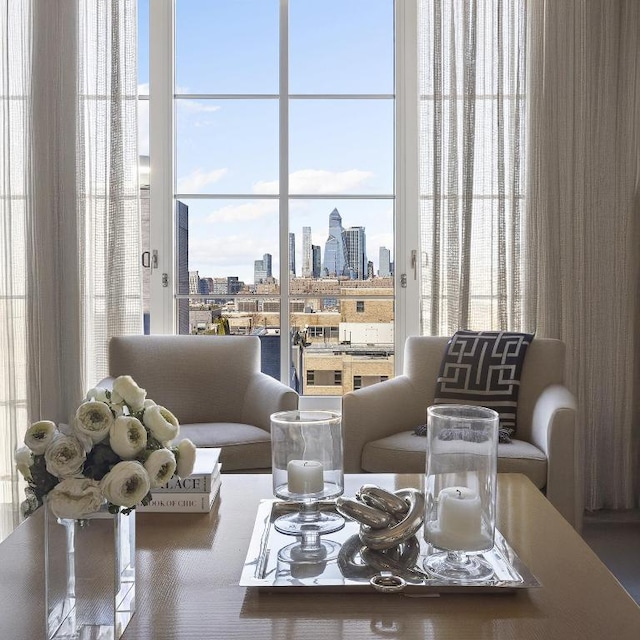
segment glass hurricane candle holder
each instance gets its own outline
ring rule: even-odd
[[[332,553],[336,549],[328,549],[330,543],[324,542],[319,550],[317,535],[335,532],[344,526],[344,519],[337,513],[320,510],[320,501],[342,496],[344,484],[341,417],[339,413],[324,411],[304,411],[296,410],[276,413],[271,416],[272,464],[273,490],[276,497],[299,504],[299,510],[280,516],[274,523],[274,527],[282,533],[301,537],[303,546],[309,546],[309,553],[317,554]],[[296,547],[293,554],[299,556],[300,547]]]
[[[435,576],[452,581],[468,582],[487,580],[493,573],[491,566],[482,556],[482,552],[492,549],[494,544],[498,430],[499,417],[495,411],[484,407],[461,405],[434,405],[427,409],[427,453],[426,460],[424,537],[433,549],[424,562],[425,569]]]

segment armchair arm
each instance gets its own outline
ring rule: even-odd
[[[583,510],[582,475],[582,466],[579,457],[579,445],[577,437],[576,402],[572,393],[562,385],[551,385],[542,392],[533,410],[531,441],[547,455],[547,472],[546,495],[549,500],[576,530],[581,531]]]
[[[426,403],[424,395],[417,392],[407,376],[402,375],[389,380],[345,394],[342,400],[342,422],[344,449],[344,469],[346,473],[362,473],[361,462],[362,449],[367,442],[388,436],[401,431],[411,429],[426,422]]]
[[[270,431],[270,417],[272,413],[279,411],[294,410],[298,408],[298,393],[294,390],[276,379],[266,374],[259,372],[252,376],[243,400],[243,406],[241,414],[243,422]]]

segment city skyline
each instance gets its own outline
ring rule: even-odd
[[[366,230],[365,226],[350,226],[345,229],[342,224],[342,218],[337,208],[333,208],[329,215],[328,234],[324,244],[324,252],[321,245],[314,245],[310,240],[312,236],[312,228],[307,226],[302,228],[303,236],[300,252],[295,249],[297,239],[295,232],[289,232],[289,277],[329,278],[344,277],[363,280],[370,278],[369,265],[375,263],[367,257]],[[264,283],[271,279],[279,283],[279,274],[273,270],[273,254],[268,252],[253,261],[252,277],[248,279],[239,278],[236,274],[232,274],[246,285],[254,285]],[[392,274],[391,250],[381,245],[378,249],[378,268],[373,270],[374,276],[388,276]],[[229,277],[202,272],[189,266],[189,274],[197,274],[201,280]],[[301,273],[296,273],[295,264],[302,264]],[[338,258],[336,252],[342,253]],[[300,253],[301,260],[297,260]]]

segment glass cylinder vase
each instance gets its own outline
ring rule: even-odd
[[[490,409],[478,406],[456,405],[434,405],[427,409],[427,453],[426,460],[424,537],[433,549],[425,561],[425,568],[437,577],[457,581],[486,580],[494,571],[482,557],[482,552],[492,549],[494,544],[497,473],[498,413]]]
[[[111,514],[106,509],[89,515],[82,519],[63,519],[55,517],[45,499],[44,507],[45,513],[45,606],[47,639],[63,640],[96,638],[114,640],[121,637],[135,611],[135,510],[126,515],[121,513]]]

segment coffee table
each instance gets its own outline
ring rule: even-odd
[[[260,499],[272,498],[271,475],[224,475],[219,502],[210,514],[178,514],[142,513],[137,515],[137,610],[123,638],[141,640],[203,640],[210,639],[327,640],[388,638],[454,640],[488,638],[521,640],[590,639],[638,640],[640,632],[640,609],[589,547],[525,476],[499,473],[497,527],[543,586],[507,594],[446,594],[436,597],[408,597],[402,594],[362,593],[269,592],[238,586]],[[0,638],[16,640],[41,638],[44,633],[44,616],[42,516],[38,511],[0,544]],[[422,476],[364,474],[345,477],[345,496],[353,495],[362,484],[373,483],[391,490],[420,485]]]

